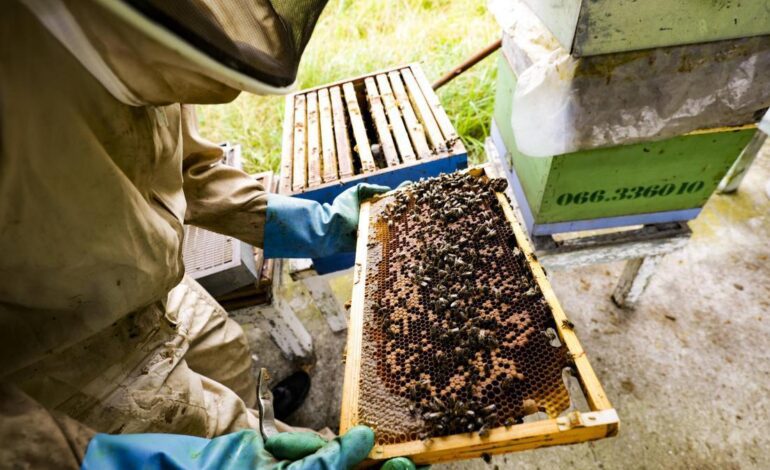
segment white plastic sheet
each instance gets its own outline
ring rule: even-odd
[[[503,53],[517,77],[511,122],[497,125],[512,125],[519,151],[532,156],[548,156],[588,149],[662,139],[701,129],[749,124],[757,121],[766,107],[770,106],[770,37],[766,36],[581,58],[574,58],[564,49],[531,10],[518,0],[490,0],[489,8],[503,28]]]
[[[761,131],[767,135],[770,135],[770,112],[766,112],[761,120],[758,125],[758,127]]]

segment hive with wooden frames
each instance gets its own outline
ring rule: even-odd
[[[352,308],[345,391],[343,398],[343,429],[353,424],[366,424],[376,431],[375,457],[389,454],[386,449],[425,447],[412,456],[424,463],[439,461],[434,441],[460,436],[483,443],[493,432],[511,430],[522,425],[524,417],[541,411],[554,421],[572,405],[563,375],[578,373],[575,356],[562,334],[565,329],[572,331],[569,320],[555,318],[550,285],[543,289],[544,277],[534,275],[532,254],[506,216],[505,181],[466,172],[425,180],[388,195],[365,207],[361,215],[367,217],[365,246],[359,239],[360,258],[358,280],[365,280]],[[493,446],[485,452],[493,453],[501,447]]]
[[[321,198],[330,197],[319,190],[362,181],[394,185],[405,179],[437,175],[436,165],[424,165],[443,158],[455,158],[454,168],[442,167],[442,171],[452,171],[467,166],[467,153],[439,100],[417,63],[294,93],[287,97],[284,121],[283,149],[279,193],[288,195],[318,193]],[[382,175],[409,167],[419,171],[403,172],[397,176],[390,175],[388,180],[378,180]]]

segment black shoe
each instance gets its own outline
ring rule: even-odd
[[[301,406],[307,396],[311,383],[310,377],[305,371],[297,371],[280,382],[272,389],[274,413],[276,419],[284,420],[288,417]]]

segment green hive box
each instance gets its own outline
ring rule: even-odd
[[[575,56],[589,56],[617,52],[706,42],[770,34],[770,1],[764,0],[524,0],[525,4],[531,8],[557,38],[561,44]]]
[[[493,140],[510,173],[509,178],[521,205],[526,224],[534,235],[619,226],[687,220],[695,217],[756,131],[754,126],[718,129],[696,132],[664,140],[589,150],[547,157],[530,157],[518,151],[511,126],[511,113],[516,77],[502,56],[499,63],[493,130]]]

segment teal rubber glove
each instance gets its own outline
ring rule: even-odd
[[[333,469],[348,470],[363,461],[372,449],[374,442],[374,432],[366,426],[356,426],[343,435],[327,443],[312,433],[286,433],[273,436],[264,445],[258,431],[246,430],[211,439],[169,434],[135,434],[117,435],[97,434],[89,443],[81,470],[118,470],[127,468],[149,470],[198,470],[207,469],[300,470]]]
[[[399,457],[388,460],[382,466],[380,470],[426,470],[432,468],[429,466],[416,466],[410,459],[403,457]]]
[[[331,204],[324,204],[304,199],[273,194],[269,195],[264,233],[264,257],[269,258],[321,258],[338,253],[355,251],[360,204],[364,200],[373,196],[391,190],[385,186],[362,183],[346,190],[337,196]]]

